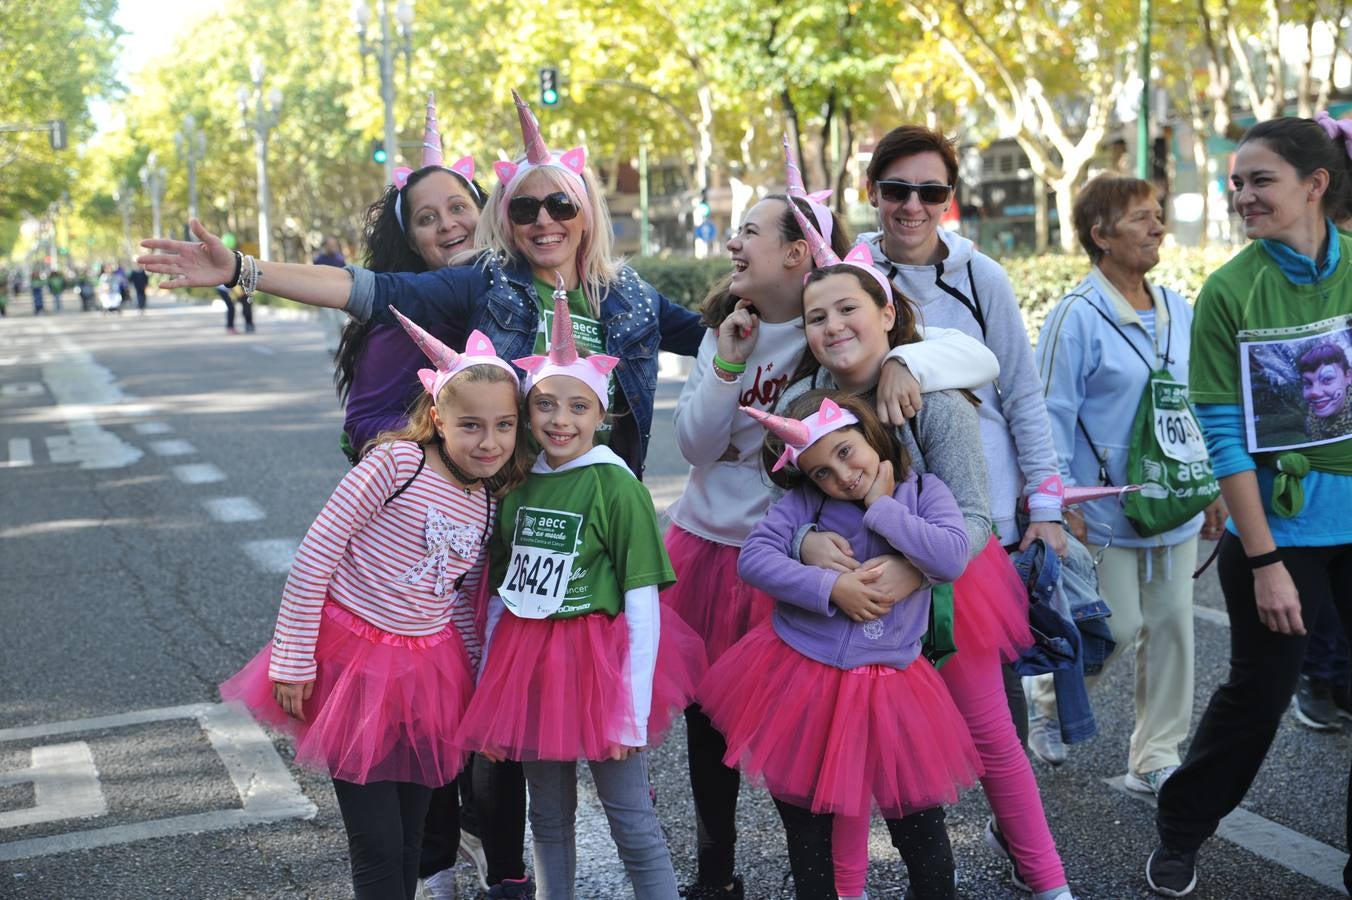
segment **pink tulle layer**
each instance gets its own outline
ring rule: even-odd
[[[698,701],[728,742],[725,764],[739,768],[750,780],[764,784],[775,797],[820,813],[867,815],[873,807],[893,817],[956,801],[959,789],[973,784],[984,771],[965,723],[933,667],[921,657],[903,670],[874,665],[842,670],[811,660],[783,642],[768,623],[756,628],[713,666],[699,688]]]
[[[1003,662],[1012,661],[1033,642],[1029,628],[1027,592],[1008,555],[993,536],[979,555],[970,561],[962,576],[954,583],[954,639],[959,652],[997,652]]]
[[[330,601],[324,608],[315,654],[318,669],[312,696],[304,703],[305,722],[287,716],[276,703],[269,674],[270,644],[220,687],[223,700],[243,702],[258,720],[294,737],[298,762],[349,782],[402,781],[437,787],[450,783],[463,766],[467,755],[454,742],[475,683],[464,647],[452,626],[430,637],[408,637],[385,632]]]
[[[737,560],[741,548],[706,540],[673,525],[665,534],[665,546],[678,579],[676,584],[662,592],[660,600],[672,608],[703,639],[711,665],[755,626],[769,620],[774,606],[773,598],[741,580],[737,574]]]
[[[634,713],[628,685],[629,636],[623,613],[615,617],[597,613],[566,619],[527,620],[505,613],[496,627],[480,682],[466,713],[459,741],[465,748],[519,760],[601,760],[625,746],[620,737],[633,728]],[[676,715],[693,701],[695,688],[707,669],[702,641],[675,613],[661,606],[660,637],[647,730],[649,747],[660,743]]]

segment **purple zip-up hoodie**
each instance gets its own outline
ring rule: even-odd
[[[829,601],[838,573],[798,562],[790,556],[791,541],[801,525],[815,522],[821,530],[839,533],[847,539],[857,561],[895,552],[903,554],[931,583],[951,582],[960,576],[968,561],[969,540],[963,517],[951,492],[935,475],[923,475],[923,487],[913,473],[888,497],[879,498],[866,511],[860,503],[832,499],[806,484],[790,492],[773,505],[742,546],[738,566],[740,578],[777,599],[772,624],[780,638],[797,651],[814,660],[843,670],[871,664],[903,669],[917,657],[929,621],[930,589],[928,584],[896,603],[880,621],[855,623]]]

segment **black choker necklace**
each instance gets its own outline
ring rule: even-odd
[[[482,483],[483,478],[473,478],[463,472],[450,458],[442,441],[437,441],[437,448],[441,460],[451,474],[460,484],[467,495],[471,493],[471,486]]]

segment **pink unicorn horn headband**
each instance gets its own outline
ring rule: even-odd
[[[838,257],[831,248],[812,226],[795,203],[790,202],[789,206],[810,248],[815,265],[819,268],[844,264],[863,270],[880,286],[889,303],[895,304],[892,287],[888,279],[873,266],[871,253],[866,245],[861,243],[852,248],[843,260]]]
[[[392,312],[408,334],[434,365],[435,369],[418,369],[418,376],[425,389],[435,400],[448,382],[457,375],[474,365],[493,365],[507,371],[519,389],[520,383],[516,371],[504,360],[499,357],[491,341],[483,333],[473,330],[468,338],[464,354],[456,352],[391,306]]]
[[[553,294],[554,310],[549,351],[547,355],[534,355],[512,360],[527,373],[526,391],[553,375],[566,375],[581,381],[596,394],[603,410],[608,407],[610,373],[621,360],[615,357],[602,354],[593,354],[581,358],[577,352],[566,290],[562,276],[556,273],[557,286]]]
[[[784,450],[773,466],[771,472],[778,471],[786,465],[797,467],[799,455],[827,434],[858,422],[858,418],[851,412],[842,408],[828,396],[822,402],[817,412],[802,420],[778,416],[753,407],[741,406],[741,410],[784,441]]]
[[[582,146],[575,147],[563,153],[554,153],[549,150],[541,134],[537,120],[524,100],[514,89],[512,95],[516,108],[524,146],[524,158],[520,162],[500,161],[494,163],[494,170],[504,187],[501,202],[504,215],[508,203],[521,182],[528,173],[539,168],[549,166],[555,167],[573,181],[582,196],[586,196],[586,186],[582,176],[586,163],[586,151]]]
[[[833,217],[829,208],[824,205],[824,201],[830,197],[833,192],[829,190],[808,193],[805,187],[801,171],[793,152],[788,136],[784,134],[783,143],[786,171],[787,192],[790,197],[800,198],[806,201],[811,209],[821,235],[829,242],[833,234]]]
[[[475,166],[471,156],[464,156],[449,167],[444,166],[443,148],[437,122],[434,94],[429,91],[425,116],[425,127],[421,155],[421,164],[419,170],[434,167],[444,168],[462,178],[472,193],[477,193],[474,183]],[[393,183],[398,192],[395,201],[395,216],[400,228],[404,229],[402,210],[403,190],[415,170],[400,166],[393,171]]]

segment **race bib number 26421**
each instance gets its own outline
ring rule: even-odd
[[[575,513],[522,506],[517,512],[514,528],[511,555],[505,580],[498,590],[509,611],[520,617],[535,619],[548,617],[562,607],[568,591],[584,517]]]

